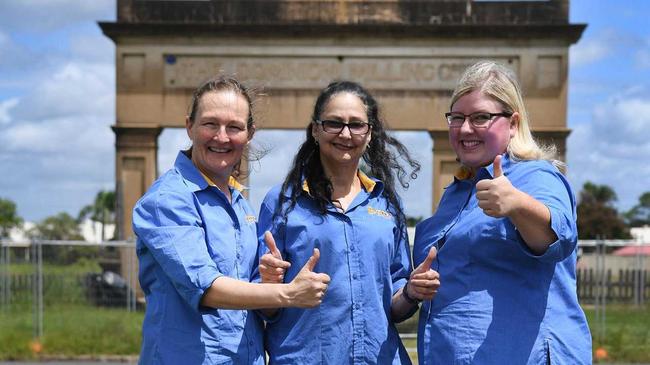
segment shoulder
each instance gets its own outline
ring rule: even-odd
[[[188,188],[183,178],[177,170],[171,169],[158,178],[143,196],[136,204],[134,210],[142,210],[163,209],[167,208],[171,209],[176,208],[181,205],[193,204],[193,194],[192,190]]]

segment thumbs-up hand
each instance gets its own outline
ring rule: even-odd
[[[281,283],[283,282],[285,271],[292,265],[288,262],[283,260],[280,252],[277,247],[272,234],[268,231],[266,231],[264,237],[266,246],[269,250],[269,252],[263,255],[260,259],[259,270],[262,281],[262,283]]]
[[[437,252],[435,246],[432,246],[425,260],[411,273],[408,284],[405,288],[407,291],[408,297],[423,300],[431,300],[435,296],[440,285],[440,277],[439,273],[431,268],[432,262],[436,258]]]
[[[483,179],[476,183],[476,197],[478,201],[478,205],[486,215],[497,218],[509,216],[513,211],[517,209],[520,201],[519,197],[520,191],[511,185],[509,180],[503,173],[501,163],[502,155],[497,155],[494,160],[493,167],[493,179]]]
[[[321,304],[322,300],[325,295],[330,279],[329,275],[322,273],[317,273],[313,271],[320,258],[320,253],[318,249],[314,248],[313,254],[297,275],[289,284],[290,290],[286,293],[291,307],[310,308],[315,307]]]

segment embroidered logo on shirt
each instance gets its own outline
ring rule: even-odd
[[[383,210],[377,209],[370,207],[368,207],[367,210],[368,210],[368,214],[375,215],[377,215],[385,218],[390,219],[394,216],[388,212]]]
[[[256,217],[253,215],[246,215],[245,218],[246,222],[249,223],[256,223]]]

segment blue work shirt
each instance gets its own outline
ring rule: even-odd
[[[264,364],[261,320],[255,313],[244,310],[217,309],[200,306],[200,300],[215,279],[222,275],[248,282],[258,266],[256,222],[254,212],[236,187],[241,187],[231,178],[232,204],[216,186],[211,186],[184,153],[179,152],[173,168],[159,178],[135,206],[133,213],[133,227],[137,237],[137,253],[139,260],[139,280],[146,297],[146,311],[143,326],[143,342],[140,357],[140,364]]]
[[[292,263],[285,275],[286,282],[293,280],[317,247],[320,251],[320,260],[313,271],[329,274],[331,281],[321,305],[313,309],[284,308],[266,325],[265,344],[271,364],[411,364],[391,317],[391,303],[393,294],[405,285],[411,270],[411,259],[405,228],[390,211],[387,200],[382,194],[384,184],[359,173],[364,189],[356,196],[346,212],[339,212],[331,203],[325,215],[320,214],[314,200],[304,191],[284,223],[280,216],[273,216],[281,193],[280,186],[273,188],[264,199],[260,210],[259,227],[260,255],[267,252],[262,236],[265,231],[271,231],[284,260]]]
[[[475,185],[478,180],[492,178],[493,166],[479,169],[475,178],[456,180],[447,187],[434,216],[417,225],[414,246],[415,263],[423,262],[432,244],[440,249],[431,267],[440,272],[441,284],[436,297],[432,301],[424,303],[420,313],[418,336],[418,357],[421,364],[591,364],[591,337],[584,314],[578,303],[575,278],[577,237],[575,199],[569,184],[561,173],[547,161],[513,161],[505,154],[502,160],[503,171],[514,187],[526,193],[548,207],[551,217],[551,227],[558,238],[541,256],[532,253],[509,218],[495,218],[485,215],[477,203]]]

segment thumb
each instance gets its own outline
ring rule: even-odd
[[[277,247],[274,239],[273,236],[270,231],[266,231],[264,235],[264,237],[265,243],[271,254],[275,257],[279,259],[283,259],[282,258],[281,254]]]
[[[497,155],[494,160],[493,165],[493,177],[495,178],[500,177],[503,175],[501,163],[502,156],[501,155]]]
[[[415,271],[416,273],[420,273],[428,271],[431,267],[433,260],[436,258],[437,254],[437,250],[435,246],[432,246],[430,249],[428,254],[424,261],[417,267]]]
[[[313,253],[312,255],[304,266],[303,269],[307,269],[309,271],[313,271],[318,262],[320,257],[320,253],[318,248],[314,248]]]

